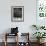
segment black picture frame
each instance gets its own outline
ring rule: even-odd
[[[24,22],[24,6],[11,6],[11,21],[14,22]]]

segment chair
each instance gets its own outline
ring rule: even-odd
[[[19,46],[30,46],[30,42],[29,42],[29,33],[21,33],[21,36],[22,38],[20,40],[24,40],[24,41],[19,42]],[[24,39],[25,39],[25,40]]]
[[[17,40],[16,42],[16,46],[18,46],[18,33],[17,35],[16,34],[12,34],[6,33],[5,36],[5,46],[7,46],[8,45],[7,38],[10,38],[11,36],[17,36],[17,39],[16,37],[15,40]]]
[[[17,41],[16,44],[17,42],[16,46],[18,46],[18,31],[18,27],[14,28],[11,28],[11,33],[5,33],[5,46],[7,46],[8,42],[7,43],[7,38],[14,37],[12,36],[17,36],[17,39],[15,37],[15,41],[16,39]]]

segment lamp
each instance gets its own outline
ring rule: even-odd
[[[11,34],[19,33],[18,32],[18,27],[14,28],[11,28]]]

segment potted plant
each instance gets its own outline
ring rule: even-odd
[[[37,30],[41,29],[45,29],[45,26],[41,26],[33,25],[31,26]]]
[[[46,33],[44,32],[35,32],[33,35],[36,37],[38,42],[40,43],[40,41],[42,38],[46,38],[43,36],[46,36]]]
[[[32,27],[36,29],[37,30],[38,30],[38,26],[36,25],[32,25]]]

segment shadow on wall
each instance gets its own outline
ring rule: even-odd
[[[11,28],[7,28],[9,29],[3,30],[3,31],[0,35],[0,42],[3,42],[4,41],[4,37],[5,33],[10,33],[11,32]]]
[[[31,42],[35,41],[35,43],[37,39],[33,36],[33,33],[37,32],[36,31],[34,28],[33,29],[31,24],[29,27],[30,31],[29,32],[30,36],[29,34]]]

